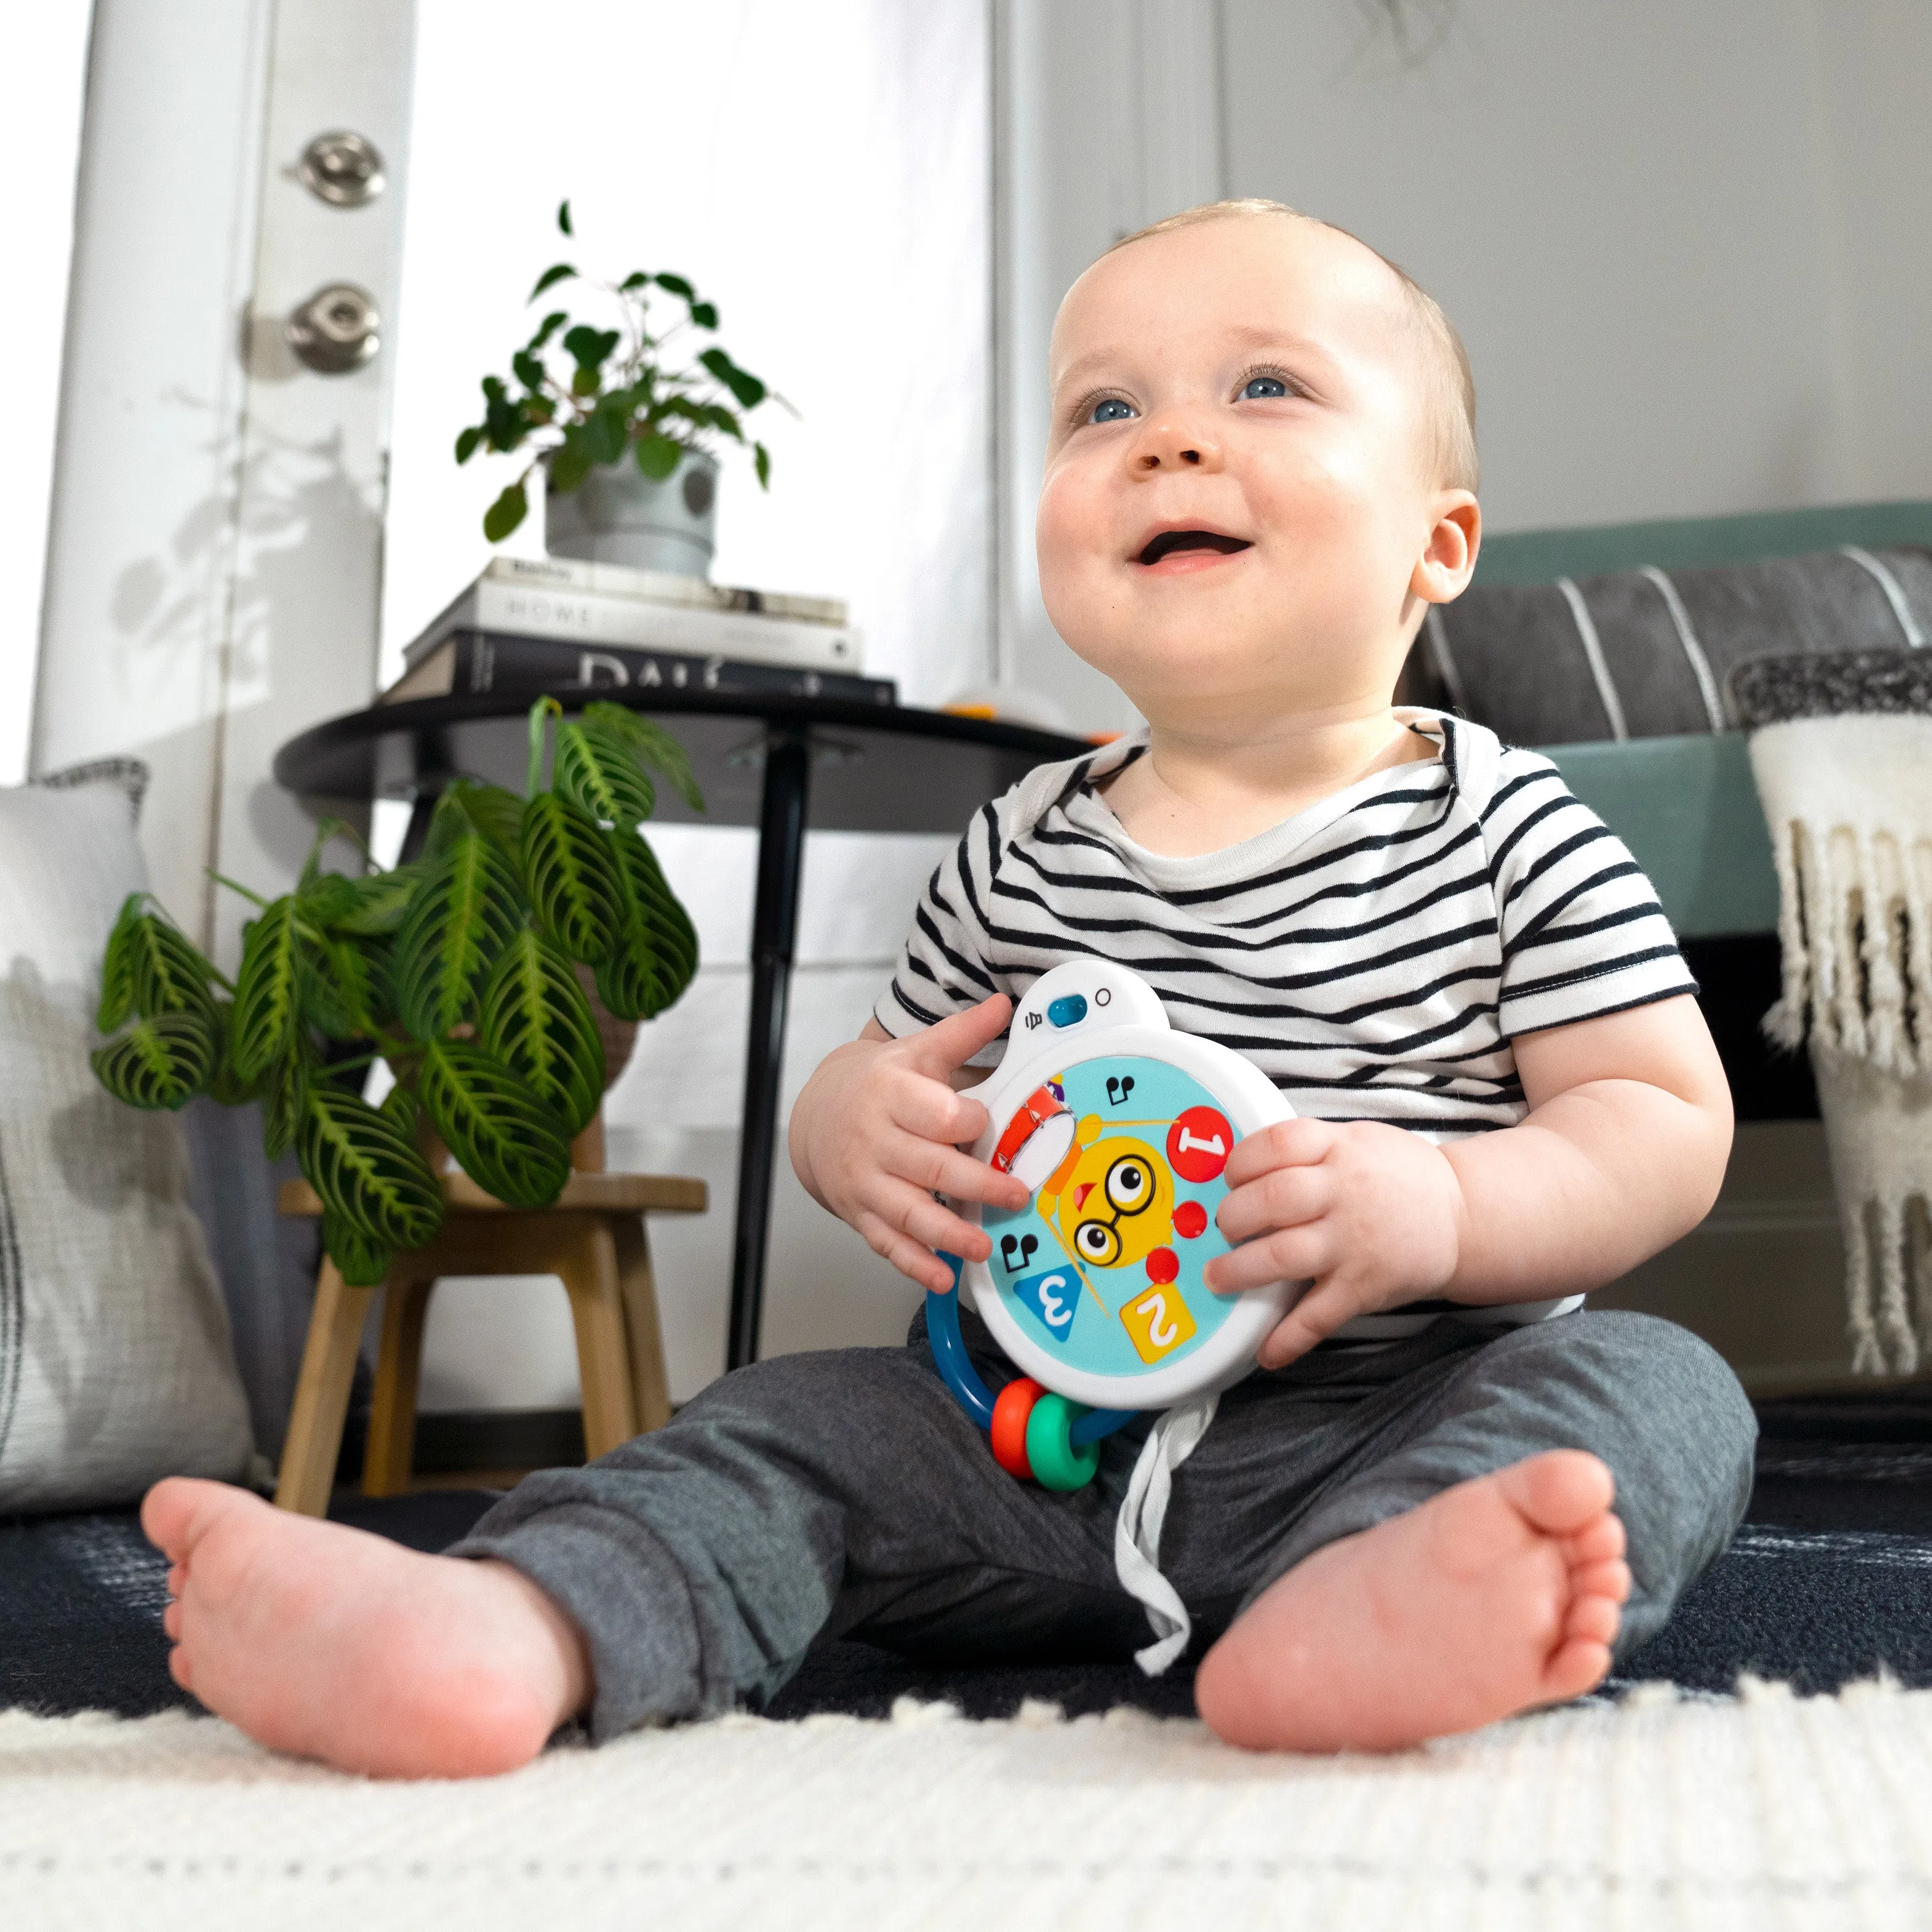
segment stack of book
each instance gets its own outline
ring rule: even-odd
[[[894,682],[862,676],[862,644],[838,600],[717,586],[699,579],[573,560],[497,557],[404,651],[405,674],[381,696],[380,703],[489,691],[531,695],[633,688],[821,697],[889,706],[897,701]]]

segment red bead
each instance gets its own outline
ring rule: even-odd
[[[1207,1216],[1204,1205],[1198,1201],[1189,1200],[1179,1204],[1174,1212],[1173,1223],[1176,1233],[1185,1238],[1198,1238],[1207,1227]]]
[[[1163,1246],[1154,1249],[1146,1256],[1145,1268],[1149,1280],[1158,1284],[1170,1283],[1176,1279],[1178,1273],[1178,1258],[1172,1249]]]
[[[1045,1391],[1042,1384],[1022,1376],[1007,1384],[995,1398],[990,1432],[993,1454],[997,1462],[1011,1474],[1025,1480],[1034,1474],[1026,1449],[1027,1427],[1034,1406]]]

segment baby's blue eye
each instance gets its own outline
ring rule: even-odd
[[[1130,419],[1134,413],[1130,406],[1120,398],[1110,398],[1103,400],[1096,405],[1090,413],[1089,421],[1096,424],[1107,423]]]
[[[1280,378],[1268,376],[1257,376],[1249,380],[1241,393],[1244,398],[1254,399],[1284,398],[1287,393],[1285,383]]]

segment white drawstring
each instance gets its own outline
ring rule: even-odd
[[[1158,1568],[1160,1541],[1172,1488],[1172,1473],[1192,1454],[1216,1414],[1219,1394],[1210,1394],[1168,1410],[1156,1420],[1144,1442],[1117,1519],[1115,1547],[1117,1574],[1124,1588],[1143,1604],[1157,1641],[1136,1653],[1136,1661],[1148,1677],[1160,1676],[1186,1648],[1191,1635],[1191,1618],[1180,1596]]]

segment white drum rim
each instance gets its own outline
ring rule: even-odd
[[[1000,1348],[1024,1374],[1072,1400],[1100,1408],[1158,1409],[1229,1385],[1249,1372],[1257,1348],[1295,1297],[1299,1284],[1286,1280],[1241,1293],[1215,1334],[1184,1361],[1126,1376],[1106,1376],[1082,1370],[1056,1357],[1023,1330],[1004,1302],[986,1262],[968,1262],[963,1272],[976,1308]],[[1166,1028],[1134,1025],[1096,1031],[1080,1042],[1042,1048],[1010,1072],[1004,1067],[973,1095],[988,1107],[988,1126],[974,1148],[976,1158],[988,1160],[1015,1107],[1048,1078],[1094,1059],[1139,1056],[1175,1066],[1205,1088],[1244,1137],[1294,1114],[1292,1108],[1259,1070],[1232,1050]],[[964,1204],[962,1216],[977,1226],[982,1219],[978,1204]]]

